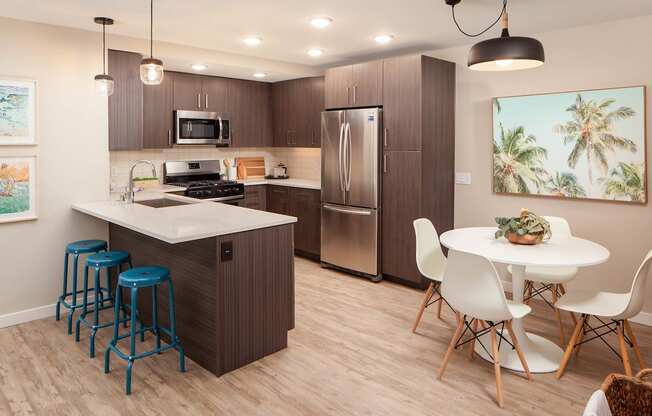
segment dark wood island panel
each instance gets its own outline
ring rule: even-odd
[[[175,289],[177,332],[188,357],[218,376],[245,365],[287,347],[287,331],[294,328],[294,291],[293,224],[174,244],[170,244],[114,224],[110,224],[110,245],[112,250],[124,250],[131,253],[134,266],[161,265],[170,269]],[[145,325],[151,323],[151,290],[139,290],[138,308]],[[159,289],[159,315],[161,324],[168,325],[167,288]],[[227,253],[231,249],[231,260]]]

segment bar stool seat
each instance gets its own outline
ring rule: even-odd
[[[120,274],[119,279],[119,285],[126,287],[147,287],[160,284],[170,280],[170,274],[168,268],[157,266],[145,266],[131,269]]]
[[[108,252],[102,252],[90,255],[87,259],[87,265],[93,267],[109,267],[118,266],[129,261],[130,256],[128,252],[124,251],[112,251]]]
[[[102,240],[79,240],[81,241],[76,241],[67,245],[66,252],[72,254],[80,254],[95,253],[107,249],[107,242]]]

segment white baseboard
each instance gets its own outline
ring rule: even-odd
[[[47,318],[55,316],[56,308],[56,304],[51,304],[2,315],[0,315],[0,328],[4,328],[28,322],[35,320]],[[65,307],[61,306],[61,317],[67,316],[68,311]],[[93,296],[88,296],[88,302],[93,302],[94,298]],[[77,301],[80,305],[83,299],[79,297]]]
[[[652,326],[652,313],[646,312],[640,312],[639,314],[630,319],[630,321],[636,323],[648,326]],[[511,282],[502,280],[503,287],[506,292],[512,293],[512,286]]]

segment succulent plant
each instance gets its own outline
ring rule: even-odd
[[[549,239],[552,235],[549,223],[543,218],[531,212],[526,209],[522,209],[519,217],[514,217],[510,218],[506,217],[498,217],[494,219],[498,225],[498,229],[495,234],[495,238],[497,239],[511,233],[515,233],[519,236],[530,235],[541,235],[544,240]]]

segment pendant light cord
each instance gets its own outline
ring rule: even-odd
[[[477,33],[473,34],[465,32],[461,27],[456,18],[455,11],[455,5],[452,5],[452,14],[453,20],[459,31],[465,35],[469,37],[477,37],[482,35],[495,26],[506,12],[507,4],[507,0],[503,0],[503,5],[500,13],[493,23],[483,30]]]
[[[150,0],[150,58],[153,58],[153,0]]]
[[[102,48],[103,64],[103,75],[106,75],[106,56],[105,37],[105,32],[106,22],[104,22],[102,23],[103,29]]]

